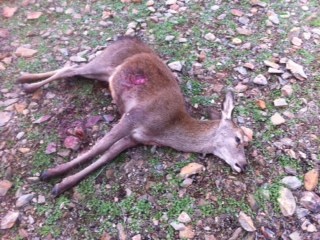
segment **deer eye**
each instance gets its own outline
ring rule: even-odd
[[[241,139],[239,137],[235,137],[235,139],[238,145],[239,144],[241,143]]]

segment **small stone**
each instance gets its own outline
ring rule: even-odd
[[[245,16],[241,16],[241,18],[240,16],[238,20],[241,24],[246,25],[250,22],[249,18]]]
[[[132,240],[141,240],[142,239],[141,234],[138,234],[134,236],[133,235]]]
[[[236,240],[240,239],[241,234],[243,233],[243,229],[240,227],[238,227],[233,233],[229,239],[230,240]]]
[[[260,74],[254,78],[253,81],[255,84],[262,85],[267,85],[268,83],[268,82],[265,76],[261,74]]]
[[[30,20],[34,20],[40,18],[42,16],[42,12],[31,12],[27,14],[27,19]]]
[[[252,217],[250,217],[243,212],[242,211],[239,213],[239,217],[238,220],[242,228],[247,231],[250,232],[256,231],[256,229],[251,218]]]
[[[310,40],[311,36],[311,33],[309,32],[304,32],[302,35],[305,40]]]
[[[290,97],[292,95],[293,91],[292,86],[290,85],[286,85],[281,88],[281,92],[284,97]]]
[[[19,57],[24,57],[26,58],[34,56],[38,51],[36,50],[31,49],[23,47],[18,47],[15,52],[15,54]]]
[[[233,44],[238,45],[242,43],[242,40],[239,38],[233,38],[232,41]]]
[[[45,197],[46,196],[40,195],[39,194],[37,202],[40,204],[42,204],[46,202]]]
[[[243,16],[244,13],[240,10],[236,9],[232,9],[231,12],[232,15],[240,17]]]
[[[189,163],[188,165],[182,168],[179,175],[183,178],[185,179],[186,178],[192,175],[197,174],[201,172],[205,169],[203,165],[196,163]]]
[[[278,16],[278,15],[273,12],[268,12],[268,19],[273,23],[278,25],[280,22]]]
[[[18,9],[17,7],[10,7],[4,6],[2,10],[2,16],[6,18],[11,18],[15,13]]]
[[[246,141],[249,142],[253,140],[253,130],[249,128],[242,126],[241,127],[241,128],[245,135]]]
[[[318,183],[319,175],[319,171],[316,169],[312,169],[305,174],[304,179],[304,186],[307,191],[312,191],[317,187]]]
[[[170,223],[170,224],[176,231],[180,231],[185,229],[186,227],[183,223],[179,223],[175,221],[173,222]]]
[[[302,240],[302,239],[299,232],[297,231],[294,232],[289,235],[289,236],[291,240]]]
[[[282,214],[285,216],[291,216],[295,213],[296,207],[296,203],[294,197],[292,193],[288,188],[282,187],[279,191],[279,196],[278,200]]]
[[[217,240],[214,235],[205,235],[204,238],[204,240]],[[229,240],[230,240],[230,239],[229,238]]]
[[[277,98],[279,99],[275,99],[274,102],[274,106],[277,107],[283,107],[288,105],[286,101],[286,99],[282,98]]]
[[[167,5],[172,5],[177,3],[177,0],[168,0],[164,3]]]
[[[293,37],[291,40],[291,43],[296,46],[301,46],[302,44],[302,40],[301,39],[297,37]]]
[[[216,38],[214,34],[212,33],[209,33],[205,34],[204,38],[209,41],[214,41]]]
[[[320,198],[316,193],[312,192],[311,192],[305,191],[307,192],[303,192],[300,201],[301,206],[302,206],[308,209],[309,210],[314,213],[319,213],[320,211]]]
[[[126,36],[135,36],[135,30],[131,28],[127,29],[127,31],[125,33]]]
[[[288,60],[286,64],[286,68],[291,71],[291,72],[296,78],[300,80],[304,80],[307,79],[307,76],[304,71],[302,66],[296,63],[291,60]]]
[[[280,125],[284,123],[285,123],[285,119],[278,113],[276,113],[271,117],[271,121],[273,125]]]
[[[180,72],[181,71],[183,66],[181,62],[179,61],[174,61],[176,62],[172,62],[168,64],[169,68],[172,70]]]
[[[253,64],[249,62],[248,62],[243,65],[244,67],[249,69],[252,70],[255,68],[254,64]]]
[[[8,190],[12,187],[13,184],[10,181],[6,180],[1,180],[0,183],[0,197],[2,197],[6,195]]]
[[[82,62],[86,62],[88,61],[84,58],[80,56],[76,55],[77,56],[72,56],[70,57],[70,61],[74,62],[78,62],[78,63]]]
[[[6,125],[11,119],[13,115],[11,112],[0,112],[0,127],[2,127]]]
[[[239,27],[236,29],[239,34],[242,35],[246,35],[247,36],[252,35],[252,31],[248,29],[241,27]]]
[[[195,233],[191,225],[187,226],[186,225],[185,229],[181,230],[179,233],[180,240],[181,239],[193,239],[195,237]]]
[[[301,187],[302,186],[302,182],[295,176],[287,176],[285,177],[281,180],[281,184],[282,183],[287,187],[292,190],[295,190]]]
[[[0,226],[0,229],[9,229],[13,227],[17,220],[19,216],[19,212],[17,211],[13,212],[9,212],[2,218]]]
[[[249,194],[247,197],[247,200],[250,206],[250,207],[253,211],[257,211],[259,208],[258,204],[253,194]]]
[[[272,68],[279,69],[280,67],[280,65],[271,61],[267,60],[265,60],[264,63],[265,65]]]
[[[34,194],[30,193],[32,194],[26,194],[19,197],[16,202],[16,207],[22,207],[26,205],[31,201],[34,196]]]
[[[296,214],[299,219],[301,219],[305,217],[310,214],[310,211],[308,209],[304,208],[297,208],[296,210]]]
[[[173,40],[175,37],[176,36],[170,35],[169,35],[165,37],[165,40],[169,42]]]
[[[22,153],[22,154],[26,154],[26,153],[30,152],[31,149],[29,148],[22,147],[24,148],[18,148],[18,151]]]
[[[267,6],[267,3],[259,0],[250,0],[251,5],[255,6],[255,5],[260,7],[264,7],[263,8]]]
[[[284,71],[280,69],[270,68],[268,69],[268,73],[275,74],[280,74],[284,73]]]
[[[245,68],[241,66],[234,69],[242,75],[247,75],[247,71],[246,68]]]
[[[190,186],[191,184],[192,186],[193,180],[194,179],[188,178],[184,179],[184,181],[180,184],[182,185],[180,186],[185,188]]]
[[[190,217],[186,212],[183,212],[179,215],[178,220],[180,223],[187,223],[191,222],[191,218]]]
[[[266,104],[264,100],[259,99],[259,100],[256,101],[257,106],[261,109],[263,110],[266,109]]]
[[[243,84],[241,82],[236,85],[238,86],[235,86],[235,91],[239,93],[245,92],[248,88],[248,86]]]

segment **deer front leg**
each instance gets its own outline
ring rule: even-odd
[[[16,83],[29,83],[38,81],[43,80],[52,76],[58,72],[60,70],[54,70],[56,71],[52,71],[43,73],[30,74],[32,73],[25,73],[20,76],[17,80]]]
[[[122,138],[130,134],[132,128],[132,124],[130,119],[128,116],[124,115],[120,120],[118,124],[113,127],[110,132],[109,132],[101,139],[88,151],[69,162],[65,163],[49,169],[43,172],[40,177],[41,180],[48,180],[55,177],[62,175],[75,167],[100,154],[105,151],[109,148],[116,142]]]
[[[130,148],[137,145],[137,142],[133,140],[131,136],[126,136],[115,143],[95,162],[79,172],[75,174],[63,179],[63,181],[55,185],[52,191],[52,195],[55,197],[59,196],[60,194],[73,187],[83,180],[91,173],[104,165],[112,160],[123,151],[126,149]]]

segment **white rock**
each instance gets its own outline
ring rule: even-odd
[[[187,223],[191,222],[191,218],[190,217],[186,212],[183,212],[179,215],[178,220],[180,223]]]
[[[165,37],[165,40],[169,42],[173,40],[175,37],[176,36],[170,35],[169,35]]]
[[[276,69],[279,69],[280,67],[280,65],[274,62],[267,60],[265,60],[264,63],[266,66]]]
[[[302,44],[302,40],[301,39],[297,37],[293,37],[291,40],[291,43],[296,46],[301,46]]]
[[[278,15],[273,12],[269,12],[268,15],[269,15],[268,18],[271,22],[275,24],[279,24],[280,22],[278,16]]]
[[[286,99],[282,98],[277,98],[279,99],[275,99],[274,102],[274,106],[276,107],[280,107],[287,106],[288,105],[286,101]]]
[[[0,127],[3,127],[4,126],[9,122],[13,115],[12,112],[0,112]]]
[[[286,85],[282,87],[281,90],[283,96],[288,97],[292,95],[293,91],[293,90],[291,85]]]
[[[294,231],[296,232],[291,233],[289,236],[291,240],[302,240],[302,239],[298,231]]]
[[[296,202],[294,197],[292,193],[288,188],[282,187],[279,191],[279,198],[277,199],[280,206],[280,209],[283,215],[286,216],[291,216],[295,213],[296,207]]]
[[[175,222],[171,222],[170,224],[176,231],[180,231],[185,229],[186,228],[184,224],[183,223],[179,223],[174,221]]]
[[[268,83],[268,82],[265,76],[261,74],[260,74],[254,78],[253,81],[255,83],[259,85],[267,85]]]
[[[275,74],[280,74],[284,73],[284,71],[280,69],[270,68],[268,69],[268,73]]]
[[[32,194],[26,194],[19,197],[16,202],[16,207],[20,207],[24,206],[30,202],[34,196],[34,194],[30,193]]]
[[[168,0],[164,3],[167,5],[172,5],[177,3],[177,0]]]
[[[252,217],[250,217],[243,212],[242,211],[239,213],[239,217],[238,220],[242,228],[249,232],[257,231],[256,230],[256,229],[251,218]]]
[[[17,220],[19,216],[19,212],[17,211],[13,212],[9,212],[2,218],[0,226],[0,229],[8,229],[13,227]]]
[[[273,125],[280,125],[284,123],[285,123],[285,119],[278,113],[276,113],[271,117],[271,121]]]
[[[180,72],[181,71],[183,66],[181,62],[179,61],[174,61],[176,62],[172,62],[168,64],[168,65],[171,70],[178,71]]]
[[[286,64],[286,68],[291,71],[291,72],[297,79],[302,80],[307,79],[307,76],[304,71],[302,66],[298,64],[291,60],[288,60]]]
[[[131,28],[128,28],[125,34],[127,36],[134,36],[135,34],[135,30]]]
[[[209,33],[205,34],[204,38],[209,41],[214,41],[216,38],[214,34],[212,33]]]
[[[295,190],[301,187],[302,185],[302,183],[300,179],[299,179],[295,176],[288,176],[284,177],[281,181],[285,186],[292,190]]]
[[[189,163],[188,165],[182,168],[179,175],[183,178],[186,178],[192,175],[202,172],[204,170],[204,166],[200,164],[196,163]]]

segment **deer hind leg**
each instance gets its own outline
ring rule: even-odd
[[[60,194],[69,189],[75,186],[80,182],[86,178],[91,173],[99,168],[113,160],[113,159],[123,151],[127,149],[137,145],[137,142],[134,141],[131,136],[126,136],[115,143],[95,162],[85,168],[79,172],[75,174],[63,179],[62,182],[59,183],[55,185],[52,191],[52,195],[55,197],[59,196]]]
[[[42,86],[56,80],[60,80],[77,76],[81,76],[87,78],[94,79],[107,82],[112,68],[108,67],[102,68],[95,68],[89,64],[80,67],[74,66],[64,68],[54,71],[45,73],[35,74],[26,74],[21,76],[17,81],[19,83],[24,83],[23,88],[25,92],[31,93],[35,91]],[[39,81],[35,83],[34,81]],[[32,82],[34,83],[28,83]]]
[[[130,120],[124,115],[120,120],[120,122],[115,126],[101,139],[88,151],[69,162],[65,163],[49,169],[45,171],[41,174],[40,178],[45,181],[58,176],[62,175],[66,173],[75,167],[80,165],[80,164],[84,163],[105,151],[111,147],[114,143],[131,133],[131,128]]]

